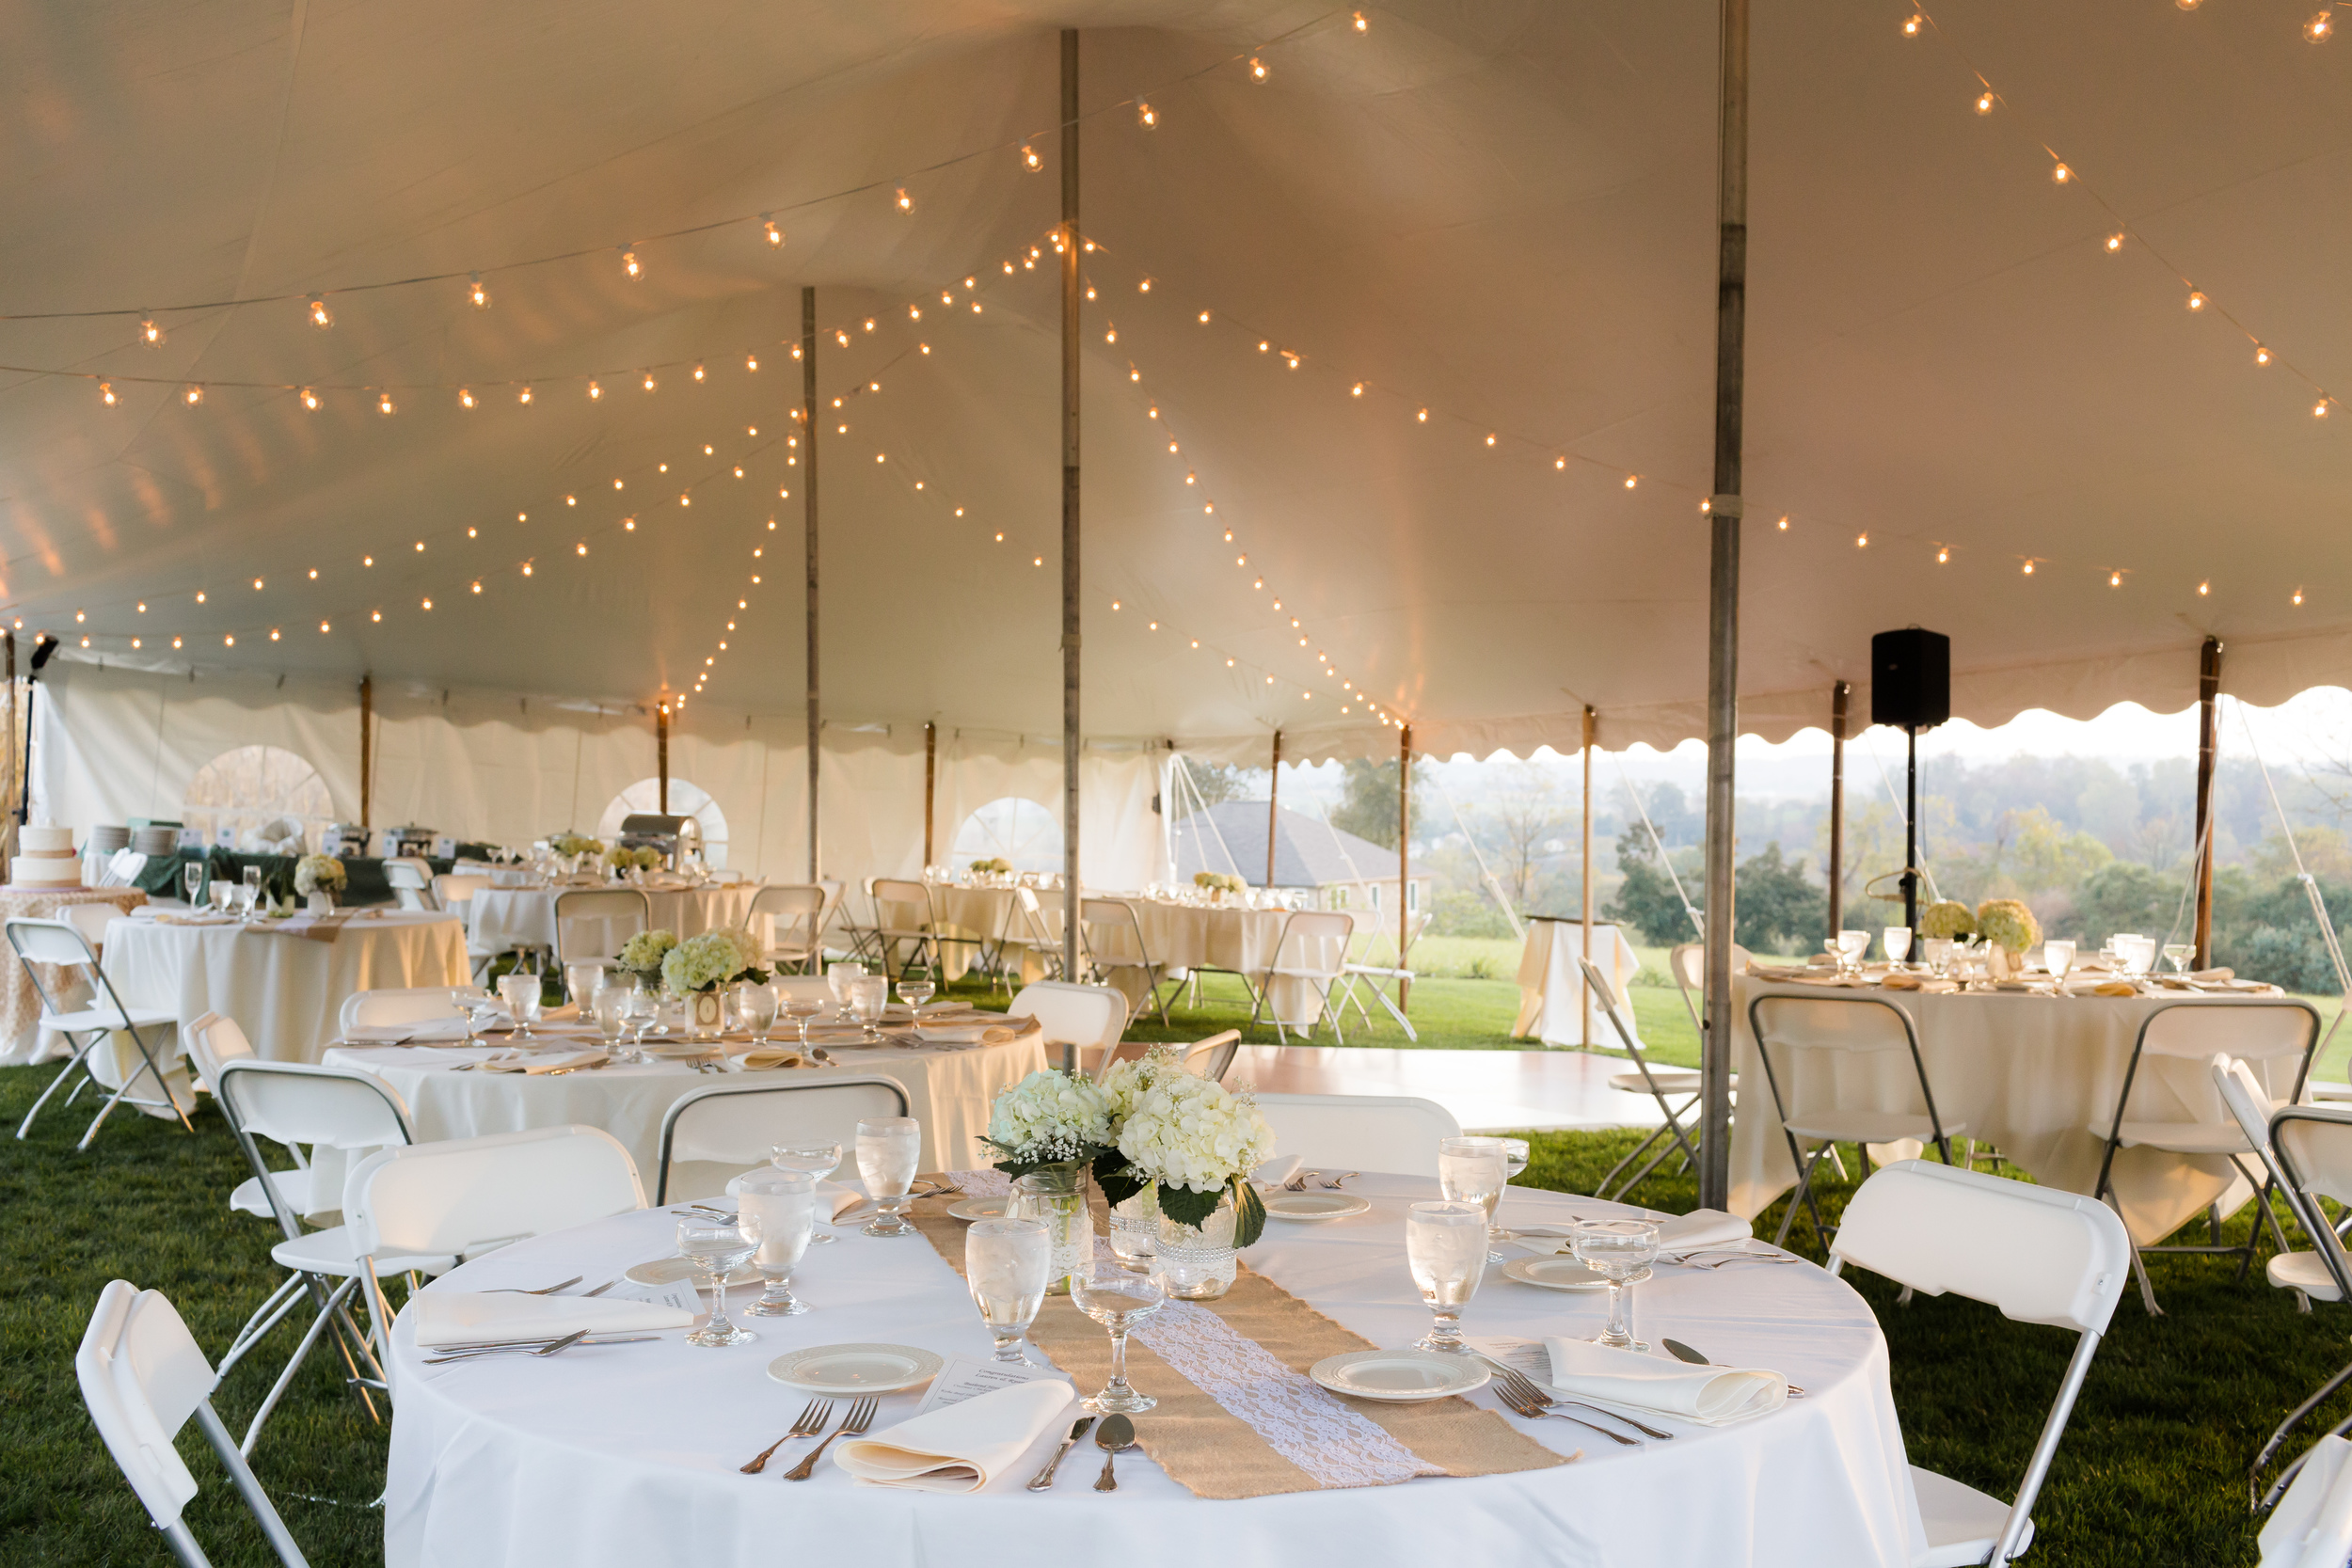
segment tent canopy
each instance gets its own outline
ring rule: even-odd
[[[1610,747],[1700,734],[1706,666],[1706,494],[1713,372],[1714,9],[1704,4],[1393,3],[1351,9],[1133,0],[1084,4],[536,3],[342,8],[231,0],[197,9],[112,3],[22,8],[11,35],[0,234],[0,601],[108,666],[497,691],[634,706],[693,689],[681,730],[787,721],[803,703],[800,287],[818,288],[826,710],[846,720],[1036,738],[1058,730],[1057,287],[1048,236],[1057,214],[1055,27],[1084,29],[1085,420],[1087,730],[1256,759],[1278,725],[1289,757],[1393,753],[1398,717],[1426,752],[1573,745],[1588,701]],[[2125,697],[2169,708],[2194,697],[2198,641],[2229,641],[2228,687],[2261,702],[2352,674],[2342,513],[2352,408],[2314,419],[2323,388],[2352,386],[2341,258],[2352,250],[2352,87],[2343,48],[2306,44],[2289,14],[2242,8],[2077,14],[1986,0],[1906,38],[1900,8],[1781,8],[1755,25],[1742,727],[1775,738],[1825,718],[1831,681],[1867,682],[1869,632],[1916,622],[1952,635],[1957,714],[1992,724],[2030,705],[2084,717]]]

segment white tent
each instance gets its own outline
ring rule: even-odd
[[[235,0],[193,11],[98,4],[28,13],[8,59],[0,296],[6,615],[67,640],[43,683],[72,724],[43,754],[42,785],[84,821],[170,812],[207,749],[287,733],[356,809],[358,680],[372,673],[386,724],[375,815],[502,837],[595,819],[611,793],[649,774],[654,700],[684,693],[673,765],[765,835],[754,863],[792,870],[803,807],[799,289],[818,289],[828,815],[850,868],[888,870],[916,852],[923,723],[938,723],[943,754],[1051,801],[1059,730],[1056,286],[1047,236],[1057,215],[1055,26],[1082,27],[1086,269],[1086,730],[1135,842],[1165,747],[1258,760],[1278,725],[1289,758],[1394,753],[1396,718],[1432,752],[1573,745],[1588,702],[1609,747],[1698,734],[1703,708],[1714,249],[1714,9],[1707,5],[414,5],[324,12],[292,0]],[[2300,38],[2293,16],[2232,8],[2077,16],[2000,0],[1906,31],[1902,8],[1774,10],[1755,30],[1742,728],[1774,737],[1825,719],[1832,680],[1866,681],[1868,633],[1916,621],[1953,637],[1956,712],[1976,721],[2193,699],[2200,639],[2227,641],[2226,689],[2263,703],[2352,674],[2340,532],[2351,380],[2340,260],[2352,246],[2346,57]]]

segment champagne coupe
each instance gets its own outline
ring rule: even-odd
[[[919,1157],[920,1129],[917,1120],[909,1117],[861,1119],[856,1126],[856,1157],[863,1183],[882,1212],[860,1231],[869,1237],[898,1237],[918,1234],[903,1217]]]
[[[1030,1366],[1023,1349],[1025,1334],[1041,1309],[1046,1291],[1052,1248],[1047,1226],[1035,1219],[1002,1217],[977,1221],[966,1231],[966,1275],[971,1294],[994,1339],[993,1360]]]
[[[922,1006],[936,994],[938,987],[933,979],[915,979],[901,975],[897,988],[900,999],[909,1006],[911,1014],[919,1012]]]
[[[1443,1354],[1469,1354],[1459,1324],[1463,1309],[1478,1291],[1486,1260],[1486,1211],[1476,1202],[1417,1202],[1407,1209],[1406,1235],[1408,1270],[1424,1302],[1433,1311],[1433,1328],[1414,1348]]]
[[[1908,927],[1889,927],[1883,928],[1882,938],[1890,964],[1900,965],[1909,954],[1913,939],[1913,932]]]
[[[206,868],[202,861],[185,862],[182,868],[182,878],[187,901],[192,907],[199,905],[199,894],[205,876]]]
[[[1125,1365],[1126,1338],[1134,1323],[1159,1308],[1167,1301],[1164,1282],[1154,1274],[1130,1271],[1115,1260],[1089,1259],[1071,1276],[1073,1300],[1081,1309],[1109,1331],[1112,1350],[1110,1378],[1104,1389],[1084,1402],[1084,1408],[1098,1415],[1136,1414],[1154,1408],[1157,1400],[1136,1389],[1127,1382]]]
[[[779,1009],[798,1025],[799,1042],[804,1053],[808,1052],[810,1046],[808,1029],[811,1020],[825,1008],[825,1004],[819,999],[795,992],[786,994],[781,1001]]]
[[[2192,943],[2167,942],[2162,945],[2162,956],[2171,965],[2175,974],[2186,974],[2187,964],[2196,952]]]
[[[486,994],[474,986],[452,987],[450,994],[452,1003],[465,1022],[467,1043],[472,1044],[478,1037],[480,1021],[476,1010],[487,1002]]]
[[[1501,1241],[1502,1234],[1494,1229],[1492,1219],[1507,1179],[1507,1155],[1502,1139],[1489,1137],[1462,1136],[1440,1139],[1438,1160],[1440,1189],[1445,1200],[1479,1206],[1486,1219],[1490,1240]],[[1504,1261],[1501,1253],[1489,1251],[1486,1261]]]
[[[757,1336],[730,1323],[726,1313],[727,1276],[752,1259],[760,1242],[757,1219],[746,1210],[736,1223],[716,1224],[707,1219],[681,1220],[677,1232],[677,1248],[712,1293],[712,1310],[704,1326],[685,1336],[686,1342],[704,1347],[724,1347],[752,1340]]]
[[[1660,1252],[1658,1227],[1650,1222],[1629,1219],[1579,1221],[1573,1233],[1572,1249],[1575,1258],[1609,1281],[1608,1321],[1592,1343],[1645,1353],[1650,1347],[1633,1338],[1630,1287],[1650,1277],[1650,1266]]]
[[[756,1226],[757,1249],[753,1260],[767,1283],[763,1295],[744,1310],[749,1316],[779,1316],[805,1314],[810,1308],[793,1296],[789,1285],[791,1274],[811,1243],[815,1225],[816,1178],[804,1171],[771,1167],[750,1171],[737,1182],[739,1211],[749,1226]]]
[[[771,1164],[779,1169],[808,1173],[816,1182],[823,1182],[841,1164],[843,1149],[838,1142],[774,1146],[771,1149]],[[831,1244],[838,1239],[828,1229],[818,1228],[812,1236],[811,1244]]]
[[[757,1043],[766,1044],[777,1012],[777,997],[770,985],[746,982],[736,988],[737,1011]]]
[[[498,987],[501,997],[506,1002],[515,1021],[514,1038],[518,1041],[532,1037],[529,1026],[539,1015],[542,993],[542,981],[537,974],[511,973],[499,978]]]

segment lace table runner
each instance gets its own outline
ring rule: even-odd
[[[1374,1346],[1245,1265],[1227,1296],[1212,1302],[1171,1302],[1138,1324],[1127,1346],[1129,1379],[1160,1403],[1136,1422],[1139,1445],[1173,1477],[1200,1497],[1233,1498],[1392,1483],[1422,1476],[1499,1474],[1548,1467],[1568,1462],[1487,1411],[1456,1398],[1408,1405],[1343,1400],[1312,1382],[1306,1370],[1327,1355]],[[1109,1337],[1065,1297],[1049,1297],[1031,1333],[1032,1344],[1089,1392],[1109,1377]],[[954,1195],[917,1202],[909,1215],[950,1266],[962,1271],[964,1225],[945,1213]],[[954,1177],[969,1196],[1004,1192],[1006,1180],[996,1172],[958,1172]]]

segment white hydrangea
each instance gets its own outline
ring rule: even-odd
[[[732,978],[746,966],[740,949],[730,931],[717,930],[697,935],[679,943],[662,958],[661,971],[664,982],[671,992],[682,995],[707,990]]]
[[[1030,1163],[1077,1159],[1089,1149],[1112,1143],[1112,1117],[1104,1094],[1094,1083],[1057,1070],[1037,1070],[999,1094],[993,1105],[987,1138],[1010,1160]]]
[[[1152,1086],[1168,1073],[1183,1071],[1181,1047],[1169,1043],[1152,1046],[1143,1057],[1120,1059],[1105,1072],[1099,1085],[1115,1124],[1123,1123]]]
[[[1250,1095],[1232,1093],[1216,1082],[1190,1072],[1176,1071],[1160,1076],[1140,1097],[1121,1129],[1118,1146],[1139,1176],[1168,1185],[1203,1193],[1217,1190],[1273,1156],[1275,1137]]]

